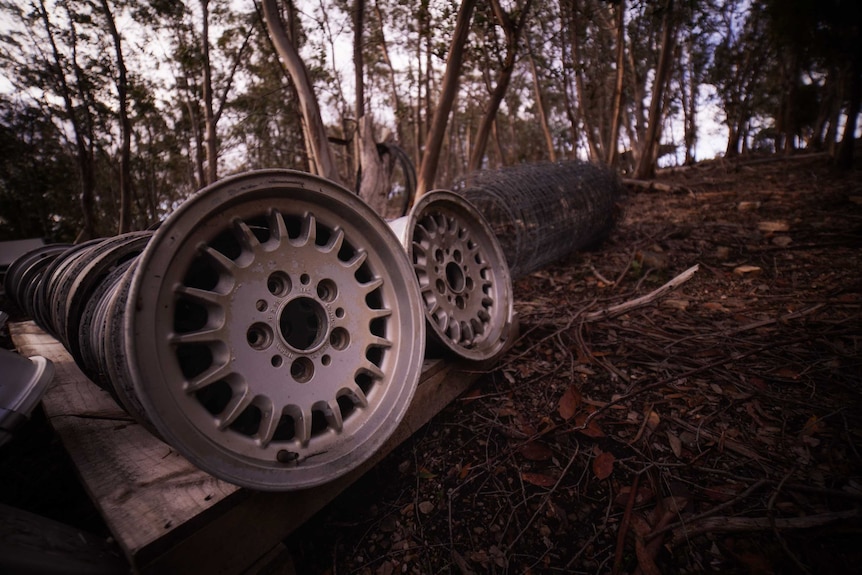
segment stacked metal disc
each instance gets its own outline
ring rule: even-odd
[[[388,225],[354,194],[326,180],[299,172],[268,170],[227,178],[203,190],[180,206],[155,232],[138,232],[72,246],[49,246],[19,259],[10,268],[5,285],[7,292],[44,328],[65,344],[81,369],[139,421],[199,467],[224,480],[261,490],[292,490],[325,483],[352,470],[376,452],[396,428],[408,408],[420,376],[425,344],[425,330],[419,290],[403,248]]]

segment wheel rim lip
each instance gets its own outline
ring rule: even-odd
[[[461,196],[448,190],[434,190],[426,193],[416,202],[408,215],[389,224],[401,239],[409,260],[414,265],[413,235],[415,227],[425,215],[436,210],[454,214],[461,223],[468,227],[471,235],[476,237],[489,264],[496,294],[493,314],[488,322],[492,332],[471,348],[452,341],[434,319],[424,299],[420,298],[429,334],[429,340],[451,352],[466,359],[477,361],[492,359],[505,348],[513,329],[513,300],[510,271],[500,244],[487,221],[474,205]],[[452,292],[461,293],[468,290],[460,289]],[[414,267],[414,273],[419,273]]]
[[[409,406],[420,374],[425,338],[418,288],[409,273],[409,264],[397,239],[385,223],[358,197],[336,184],[308,174],[286,170],[262,170],[227,178],[201,191],[180,206],[157,231],[137,262],[126,303],[126,319],[123,331],[128,369],[137,395],[154,426],[165,440],[198,466],[232,483],[263,490],[299,489],[324,483],[353,469],[374,453],[394,431]],[[318,461],[308,460],[300,467],[278,467],[270,461],[254,460],[229,450],[184,416],[182,407],[174,401],[173,392],[166,389],[169,383],[147,381],[153,367],[142,367],[141,358],[162,356],[160,336],[141,319],[159,298],[146,293],[156,280],[147,276],[152,266],[158,264],[157,269],[169,269],[176,258],[172,256],[160,263],[159,250],[179,249],[184,237],[193,235],[201,224],[196,218],[195,211],[242,205],[244,200],[269,199],[277,210],[283,205],[275,201],[275,195],[288,204],[300,197],[305,205],[313,199],[327,202],[327,209],[357,217],[351,228],[368,233],[349,239],[366,241],[358,247],[372,251],[372,247],[387,252],[373,257],[394,267],[386,278],[393,300],[386,306],[392,308],[391,321],[398,321],[400,333],[408,335],[393,343],[388,353],[396,354],[387,362],[393,365],[393,373],[387,373],[378,393],[380,403],[373,409],[386,410],[384,416],[375,411],[357,427],[362,434],[348,434],[345,426],[334,456]],[[211,220],[211,211],[202,219]]]

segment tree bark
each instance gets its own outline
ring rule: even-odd
[[[384,22],[379,2],[375,1],[375,11],[380,27],[380,46],[383,60],[386,65],[392,98],[392,104],[395,110],[396,135],[399,145],[403,146],[407,143],[405,139],[403,125],[407,121],[406,115],[399,97],[398,88],[394,67],[390,58],[388,49],[383,30]]]
[[[353,12],[354,38],[353,54],[355,78],[355,116],[357,127],[361,131],[361,124],[365,118],[364,93],[364,65],[363,36],[365,5],[365,0],[354,0]],[[355,174],[356,188],[359,192],[363,185],[363,165],[365,157],[359,138],[355,138],[354,144]],[[360,133],[361,138],[365,138],[367,134]],[[371,133],[369,120],[368,125]]]
[[[852,167],[856,136],[855,135],[860,109],[862,105],[862,55],[858,55],[852,62],[849,95],[849,104],[847,112],[847,119],[837,156],[837,165],[839,169],[848,170]]]
[[[671,58],[674,52],[674,40],[675,34],[673,16],[673,0],[666,0],[662,20],[662,42],[658,66],[656,71],[645,137],[644,141],[640,143],[641,152],[635,175],[636,179],[651,179],[655,174],[658,144],[661,133],[660,129],[665,89],[671,68]]]
[[[120,207],[118,229],[118,233],[122,234],[131,231],[131,123],[128,112],[127,90],[128,92],[127,73],[123,54],[121,38],[107,0],[101,0],[102,7],[114,45],[117,60],[118,78],[116,83],[118,92],[121,137],[120,180],[119,184],[120,194]]]
[[[533,78],[534,90],[537,110],[545,141],[550,162],[556,162],[556,153],[554,145],[553,138],[548,121],[542,92],[539,80],[538,71],[533,57],[532,48],[528,37],[527,42],[529,63]]]
[[[572,2],[569,8],[569,33],[570,33],[573,70],[580,118],[583,123],[584,130],[590,157],[592,159],[598,161],[602,158],[601,142],[596,142],[597,138],[591,116],[591,110],[587,109],[586,104],[587,100],[585,96],[586,91],[582,68],[580,64],[580,41],[577,24],[578,20],[577,15],[578,3]],[[568,0],[561,0],[561,5],[565,4]]]
[[[359,123],[357,142],[360,154],[360,162],[362,170],[362,176],[359,186],[359,194],[377,214],[384,215],[389,185],[389,176],[381,159],[373,135],[373,128],[370,116],[363,116]]]
[[[456,95],[463,56],[463,49],[469,33],[472,13],[477,0],[464,0],[459,9],[456,24],[447,59],[446,70],[444,74],[441,89],[441,93],[428,134],[425,141],[425,148],[418,176],[416,198],[420,197],[427,191],[433,188],[440,155],[440,150],[444,137],[449,115]]]
[[[306,130],[307,139],[315,165],[316,174],[333,181],[339,181],[336,165],[329,145],[325,128],[321,117],[318,103],[306,68],[295,47],[288,37],[278,14],[276,0],[263,0],[264,15],[269,33],[287,71],[295,85]]]
[[[213,86],[209,42],[209,12],[208,8],[209,0],[200,0],[202,15],[201,47],[203,58],[204,75],[203,88],[204,110],[205,119],[206,171],[206,185],[212,184],[218,179],[217,170],[217,163],[218,149],[215,114],[213,100]]]
[[[622,109],[625,62],[625,33],[624,24],[625,0],[620,0],[617,10],[616,19],[616,80],[614,90],[614,100],[612,108],[612,119],[610,135],[607,148],[607,166],[614,166],[618,152],[618,144]]]
[[[92,144],[92,136],[88,139],[85,134],[85,129],[77,115],[74,107],[72,89],[67,80],[65,75],[63,59],[56,44],[53,27],[43,0],[39,0],[39,16],[42,21],[51,46],[54,65],[56,69],[57,80],[64,103],[65,109],[72,127],[81,182],[81,194],[80,201],[82,212],[82,229],[76,241],[83,241],[95,237],[94,196],[95,179],[94,174]],[[73,62],[74,67],[78,68],[77,62]],[[74,34],[72,42],[76,42]],[[74,45],[72,51],[77,51]],[[81,98],[86,102],[87,98]]]
[[[496,19],[503,30],[506,38],[506,55],[497,79],[497,83],[478,128],[472,153],[468,167],[468,171],[475,171],[481,167],[492,126],[511,79],[515,64],[520,37],[533,0],[527,0],[521,12],[517,22],[513,22],[510,16],[502,9],[499,0],[490,0]]]

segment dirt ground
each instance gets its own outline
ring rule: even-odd
[[[286,541],[299,574],[475,573],[856,573],[862,558],[862,274],[862,162],[854,172],[835,173],[823,156],[799,156],[788,159],[765,158],[738,163],[716,161],[660,175],[661,190],[629,185],[620,221],[605,244],[516,281],[515,293],[522,334],[514,348],[469,390]],[[46,423],[38,417],[0,454],[0,500],[108,536],[78,485],[53,499],[46,491],[76,481]],[[637,308],[618,307],[648,294],[697,264],[691,278]]]
[[[523,336],[496,368],[289,540],[299,573],[704,573],[856,573],[862,558],[862,455],[862,171],[836,175],[822,156],[737,164],[714,162],[659,177],[671,189],[651,190],[630,186],[621,221],[604,246],[518,280],[514,291]],[[643,296],[694,265],[700,267],[686,283],[648,305],[608,319],[588,315]]]

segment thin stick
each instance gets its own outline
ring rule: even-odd
[[[673,530],[679,528],[685,528],[686,526],[714,515],[746,499],[755,491],[768,482],[766,479],[761,479],[752,485],[742,493],[734,498],[691,518],[668,525],[660,529],[656,529],[647,536],[647,541],[651,540],[657,536],[669,530]]]
[[[826,525],[843,519],[854,519],[862,517],[862,510],[857,509],[791,518],[778,518],[773,521],[766,517],[753,518],[749,517],[713,517],[707,518],[694,525],[689,524],[684,531],[680,530],[675,532],[670,544],[671,548],[694,535],[710,532],[732,532],[770,530],[774,528],[779,529],[806,529]]]
[[[585,313],[581,316],[583,321],[595,321],[615,317],[651,303],[662,296],[666,293],[675,289],[690,279],[699,269],[699,265],[696,265],[686,270],[655,290],[645,295],[635,299],[597,311]]]
[[[627,535],[633,507],[637,494],[640,475],[636,474],[631,487],[631,491],[627,500],[625,511],[619,528],[613,566],[612,571],[613,575],[618,575],[621,569],[626,535]]]

